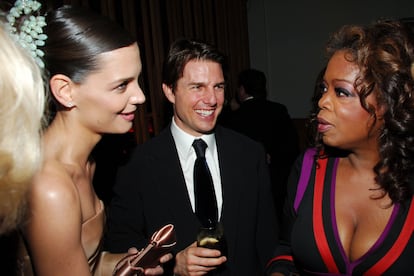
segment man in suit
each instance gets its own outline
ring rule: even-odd
[[[143,247],[152,233],[164,225],[170,223],[174,224],[176,230],[177,244],[173,252],[175,257],[170,267],[164,266],[167,275],[234,275],[241,276],[262,275],[266,264],[272,255],[278,236],[278,227],[271,195],[270,180],[263,147],[258,143],[231,130],[216,125],[217,118],[223,108],[225,84],[225,57],[212,46],[204,43],[182,39],[172,44],[164,65],[162,89],[166,97],[173,105],[173,117],[170,125],[161,133],[135,150],[130,161],[119,172],[110,211],[106,249],[115,252],[122,252],[133,245],[139,248]],[[196,237],[203,223],[196,214],[196,194],[194,186],[193,174],[196,155],[192,143],[197,138],[202,138],[207,145],[205,156],[212,177],[219,224],[223,227],[225,239],[225,251],[216,250],[197,246]]]
[[[230,114],[228,121],[225,125],[259,142],[265,147],[272,183],[272,187],[274,200],[279,217],[281,218],[286,192],[287,179],[292,165],[299,153],[299,137],[293,122],[285,105],[267,100],[266,76],[263,72],[255,69],[247,69],[240,72],[238,76],[238,81],[237,100],[240,107]]]

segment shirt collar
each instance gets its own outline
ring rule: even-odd
[[[180,128],[175,122],[174,118],[172,119],[171,128],[171,132],[175,142],[178,151],[184,156],[188,156],[188,155],[193,153],[194,151],[193,147],[192,146],[193,141],[196,139],[202,138],[206,143],[208,147],[207,146],[207,151],[215,152],[216,148],[215,137],[214,133],[210,134],[205,134],[199,137],[196,137],[187,133]]]

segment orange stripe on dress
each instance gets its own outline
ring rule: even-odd
[[[412,198],[409,211],[402,230],[396,241],[388,252],[373,266],[369,270],[364,273],[364,275],[369,276],[380,275],[384,273],[399,257],[409,241],[412,235],[414,227],[414,201]]]
[[[330,273],[339,273],[339,269],[337,267],[331,252],[327,241],[325,232],[323,224],[322,203],[323,199],[323,193],[324,181],[327,163],[328,159],[324,158],[319,160],[319,166],[316,170],[316,175],[313,207],[314,205],[313,218],[314,232],[314,236],[318,249],[325,264],[327,268]]]

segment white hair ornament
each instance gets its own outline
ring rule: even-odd
[[[31,0],[17,0],[14,5],[10,10],[7,16],[7,20],[6,27],[11,34],[20,44],[23,48],[27,49],[40,67],[44,69],[44,63],[42,59],[44,52],[38,47],[44,46],[47,35],[43,33],[43,28],[46,24],[45,17],[38,14],[42,4],[37,1]]]

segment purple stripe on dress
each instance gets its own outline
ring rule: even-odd
[[[396,203],[395,202],[394,207],[391,216],[387,224],[379,238],[369,250],[362,256],[357,261],[356,259],[355,263],[359,264],[381,246],[381,245],[384,241],[388,235],[398,215],[400,208],[400,204]]]
[[[316,150],[315,148],[310,148],[306,150],[302,163],[300,178],[298,184],[297,190],[294,203],[294,209],[296,213],[302,199],[305,191],[308,184],[309,178],[310,176]]]

